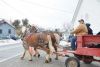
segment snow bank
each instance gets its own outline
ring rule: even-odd
[[[22,41],[20,39],[16,40],[8,39],[4,39],[6,40],[0,40],[0,46],[9,45],[15,44],[19,44],[20,43],[21,45]]]
[[[70,42],[64,41],[60,41],[60,44],[59,45],[63,47],[67,47],[71,46]]]

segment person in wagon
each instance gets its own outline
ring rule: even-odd
[[[95,35],[100,35],[100,30],[99,32]]]
[[[76,48],[76,40],[77,40],[76,36],[81,35],[81,36],[84,35],[88,34],[88,28],[87,30],[86,24],[85,24],[83,19],[81,19],[77,22],[79,22],[79,25],[75,28],[77,29],[75,29],[70,33],[75,35],[71,38],[70,37],[71,46],[72,50],[75,50]]]
[[[89,35],[93,35],[93,31],[90,26],[91,24],[90,23],[86,23],[87,29],[88,29],[88,33]]]

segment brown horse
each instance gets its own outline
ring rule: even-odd
[[[23,56],[21,58],[23,59],[27,50],[29,49],[30,45],[31,47],[34,47],[35,51],[37,48],[41,48],[42,50],[46,51],[47,54],[47,56],[46,56],[46,61],[45,62],[47,63],[51,61],[51,58],[50,57],[51,55],[50,54],[51,54],[51,52],[54,52],[52,51],[53,50],[53,47],[57,53],[57,46],[56,46],[56,40],[54,36],[52,33],[49,33],[49,34],[48,33],[36,33],[36,30],[35,29],[36,29],[35,27],[32,27],[28,29],[32,32],[29,34],[26,35],[25,33],[22,39],[23,42],[23,45],[25,49]],[[30,54],[31,58],[30,60],[32,60],[32,55],[29,51],[29,54]],[[58,55],[56,55],[56,59],[58,59]],[[35,28],[34,30],[33,28]],[[26,32],[25,32],[26,33]]]

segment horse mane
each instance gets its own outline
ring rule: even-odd
[[[31,26],[29,30],[30,30],[30,33],[37,33],[38,29],[36,26]]]
[[[28,25],[30,26],[26,26],[24,30],[25,31],[21,30],[23,31],[21,35],[21,39],[23,39],[26,35],[34,33],[37,33],[38,30],[36,26],[34,26]]]

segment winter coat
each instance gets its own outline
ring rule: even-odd
[[[84,23],[80,23],[78,27],[73,31],[70,33],[77,35],[83,35],[88,34],[88,30],[85,24]]]
[[[87,27],[88,31],[88,35],[89,34],[93,35],[93,30],[89,27]]]

